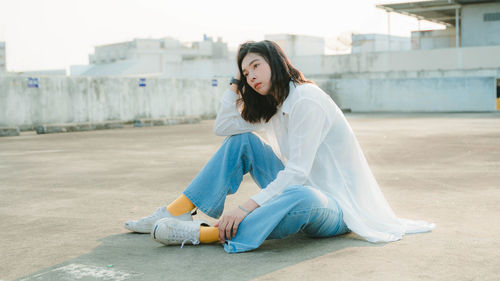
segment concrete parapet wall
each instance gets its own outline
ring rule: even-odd
[[[166,118],[152,119],[146,118],[134,120],[133,125],[135,127],[140,127],[161,126],[175,125],[182,124],[193,124],[200,123],[202,119],[196,117],[192,118],[188,117],[179,117],[177,118]]]
[[[189,116],[204,117],[215,117],[220,99],[228,83],[227,79],[219,79],[216,87],[212,86],[212,81],[208,79],[183,79],[147,78],[143,87],[139,86],[139,78],[112,78],[104,77],[100,78],[80,77],[39,77],[35,85],[28,77],[20,76],[0,76],[0,126],[8,126],[27,127],[39,125],[59,123],[96,123],[110,120],[127,121],[144,118],[165,118]]]
[[[446,77],[448,78],[419,78],[397,79],[320,79],[316,80],[317,84],[333,97],[336,103],[343,109],[349,109],[354,112],[381,112],[386,111],[409,112],[452,112],[459,111],[470,112],[474,111],[485,112],[496,110],[496,77]]]
[[[456,70],[439,70],[417,71],[399,71],[377,72],[350,73],[346,73],[341,75],[322,75],[310,76],[307,78],[316,79],[326,79],[330,78],[339,79],[397,79],[420,78],[455,78],[478,77],[496,77],[500,80],[500,67],[495,69],[491,68],[487,69],[478,69]]]
[[[69,130],[79,124],[84,124],[74,130],[86,130],[85,124],[94,125],[109,121],[137,123],[137,126],[179,124],[189,122],[184,120],[196,120],[200,118],[215,117],[221,97],[228,85],[227,79],[218,79],[215,88],[210,79],[183,79],[147,78],[144,88],[138,86],[138,78],[40,77],[36,88],[27,86],[27,77],[0,77],[0,127],[39,128],[40,133],[51,132],[51,128],[42,125],[61,124],[75,124],[71,126],[55,126]],[[396,111],[409,112],[496,111],[496,77],[442,77],[440,78],[408,78],[386,79],[355,78],[349,79],[330,79],[322,78],[314,79],[320,87],[330,94],[341,109],[349,109],[354,112]]]
[[[110,122],[92,123],[88,122],[84,123],[57,124],[38,125],[34,128],[37,134],[47,134],[54,133],[73,132],[86,131],[97,130],[112,129],[123,128],[123,123],[118,121],[108,121]]]

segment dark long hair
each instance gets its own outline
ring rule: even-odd
[[[242,96],[238,101],[239,104],[243,103],[242,118],[248,122],[255,123],[262,121],[268,122],[277,111],[277,107],[282,105],[289,93],[289,83],[292,81],[297,84],[308,83],[314,83],[306,79],[302,73],[292,65],[289,59],[280,47],[274,42],[267,40],[257,42],[249,41],[240,45],[237,56],[237,63],[241,79],[238,85],[238,89]],[[269,93],[264,96],[256,92],[247,82],[243,73],[241,65],[244,58],[249,53],[254,53],[263,57],[269,65],[271,70],[271,87]]]

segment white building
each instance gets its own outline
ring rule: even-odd
[[[398,13],[424,20],[442,24],[447,28],[443,30],[420,30],[412,32],[411,39],[411,51],[395,54],[383,54],[377,58],[372,58],[372,69],[385,69],[385,71],[362,76],[369,77],[382,77],[403,79],[408,78],[418,79],[416,85],[426,83],[426,79],[440,79],[445,80],[455,79],[457,83],[474,79],[471,77],[483,78],[483,85],[476,85],[476,89],[483,87],[483,91],[472,88],[458,88],[453,95],[445,89],[434,89],[435,97],[441,94],[441,99],[432,100],[434,103],[447,101],[447,103],[470,102],[476,97],[483,96],[484,108],[500,110],[500,1],[492,0],[433,0],[429,1],[414,1],[402,3],[381,4],[376,6],[390,13]],[[419,91],[407,87],[399,80],[395,80],[393,89],[401,88],[401,91]]]
[[[171,65],[179,62],[203,59],[226,59],[228,54],[227,44],[223,42],[220,37],[215,41],[210,37],[204,36],[202,41],[194,42],[187,44],[181,42],[173,38],[168,37],[160,39],[134,39],[133,41],[97,46],[94,53],[89,55],[89,65],[77,66],[71,66],[71,75],[94,76],[123,76],[146,75],[161,75],[171,70]]]
[[[36,70],[24,71],[12,72],[12,74],[20,75],[25,76],[66,76],[67,74],[66,69],[46,69],[42,70]]]
[[[0,42],[0,74],[9,75],[16,75],[27,76],[31,75],[40,76],[40,75],[45,76],[65,76],[66,74],[66,70],[64,69],[60,69],[38,70],[23,71],[13,72],[7,72],[6,65],[6,43],[4,42]]]
[[[271,34],[269,35],[265,35],[265,39],[272,41],[278,44],[289,57],[303,56],[316,55],[323,55],[325,52],[325,42],[324,38],[320,37],[303,35],[289,34]]]
[[[6,46],[5,42],[0,42],[0,73],[6,73]]]
[[[413,32],[411,38],[398,37],[387,35],[352,35],[352,53],[340,55],[324,55],[324,40],[316,37],[282,34],[266,35],[265,38],[277,42],[290,57],[293,64],[309,78],[314,80],[330,94],[341,108],[360,112],[383,111],[493,111],[500,108],[500,2],[493,0],[428,0],[393,4],[384,4],[376,6],[391,13],[398,13],[442,24],[447,28],[440,30],[425,31],[419,30]],[[160,43],[144,42],[142,49],[128,48],[121,58],[115,54],[103,56],[106,63],[99,64],[99,48],[94,55],[95,69],[86,73],[108,75],[157,75],[170,78],[204,79],[233,76],[237,70],[234,57],[217,56],[203,47],[203,42],[184,46],[173,41]],[[161,59],[154,57],[155,52],[162,54]],[[142,64],[144,71],[137,71]],[[101,72],[94,70],[110,68]]]
[[[351,53],[381,52],[394,51],[403,51],[411,49],[410,38],[406,37],[396,36],[381,34],[352,34],[352,44]]]
[[[426,20],[445,25],[446,30],[434,30],[416,31],[412,32],[412,49],[428,49],[458,47],[464,47],[485,46],[500,45],[500,5],[499,1],[491,0],[434,0],[430,1],[411,2],[377,5],[377,7],[385,10],[389,13],[394,12],[414,17],[420,20]]]
[[[226,58],[203,58],[189,61],[185,60],[171,63],[168,68],[163,73],[163,77],[176,78],[190,78],[201,79],[206,78],[229,77],[234,76],[237,70],[235,59],[235,53]],[[293,63],[296,58],[305,57],[319,57],[325,55],[325,42],[322,37],[288,34],[272,34],[270,35],[265,35],[265,39],[276,42],[290,58]]]
[[[136,39],[132,41],[99,46],[95,47],[95,52],[89,56],[90,65],[76,66],[71,66],[71,75],[90,76],[159,76],[173,78],[199,78],[228,77],[233,76],[237,69],[235,63],[235,54],[229,52],[227,46],[220,37],[215,41],[210,37],[204,36],[203,40],[187,44],[170,37],[159,39]],[[325,46],[324,39],[320,37],[286,34],[265,35],[266,39],[274,41],[279,44],[290,57],[324,55]]]

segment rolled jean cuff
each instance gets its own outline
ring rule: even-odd
[[[204,206],[201,202],[196,199],[196,196],[193,196],[192,194],[185,190],[183,193],[195,206],[197,208],[205,214],[213,218],[218,219],[222,214],[223,209],[217,208],[209,208],[212,206]]]
[[[224,244],[224,250],[228,253],[237,253],[249,251],[253,250],[259,247],[259,245],[249,246],[251,245],[230,241],[232,240],[226,240]]]

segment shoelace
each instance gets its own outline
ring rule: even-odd
[[[182,243],[180,248],[184,248],[183,247],[185,243],[185,242],[189,241],[194,245],[198,245],[200,242],[197,240],[189,239],[185,239]]]
[[[184,226],[180,228],[174,228],[171,234],[173,240],[179,240],[183,238],[185,238],[181,244],[181,248],[183,248],[184,244],[189,241],[194,245],[198,245],[200,243],[199,240],[194,237],[190,237],[186,238],[185,237],[190,235],[194,236],[196,232],[196,229],[193,229],[193,227],[188,226]]]
[[[189,241],[194,245],[198,245],[200,243],[199,240],[194,239],[190,238],[186,238],[188,239],[184,239],[181,245],[181,248],[183,248],[183,247],[185,243],[185,242]],[[156,231],[158,227],[158,225],[156,225],[153,231],[154,238],[156,241]],[[175,237],[177,233],[173,235]]]

